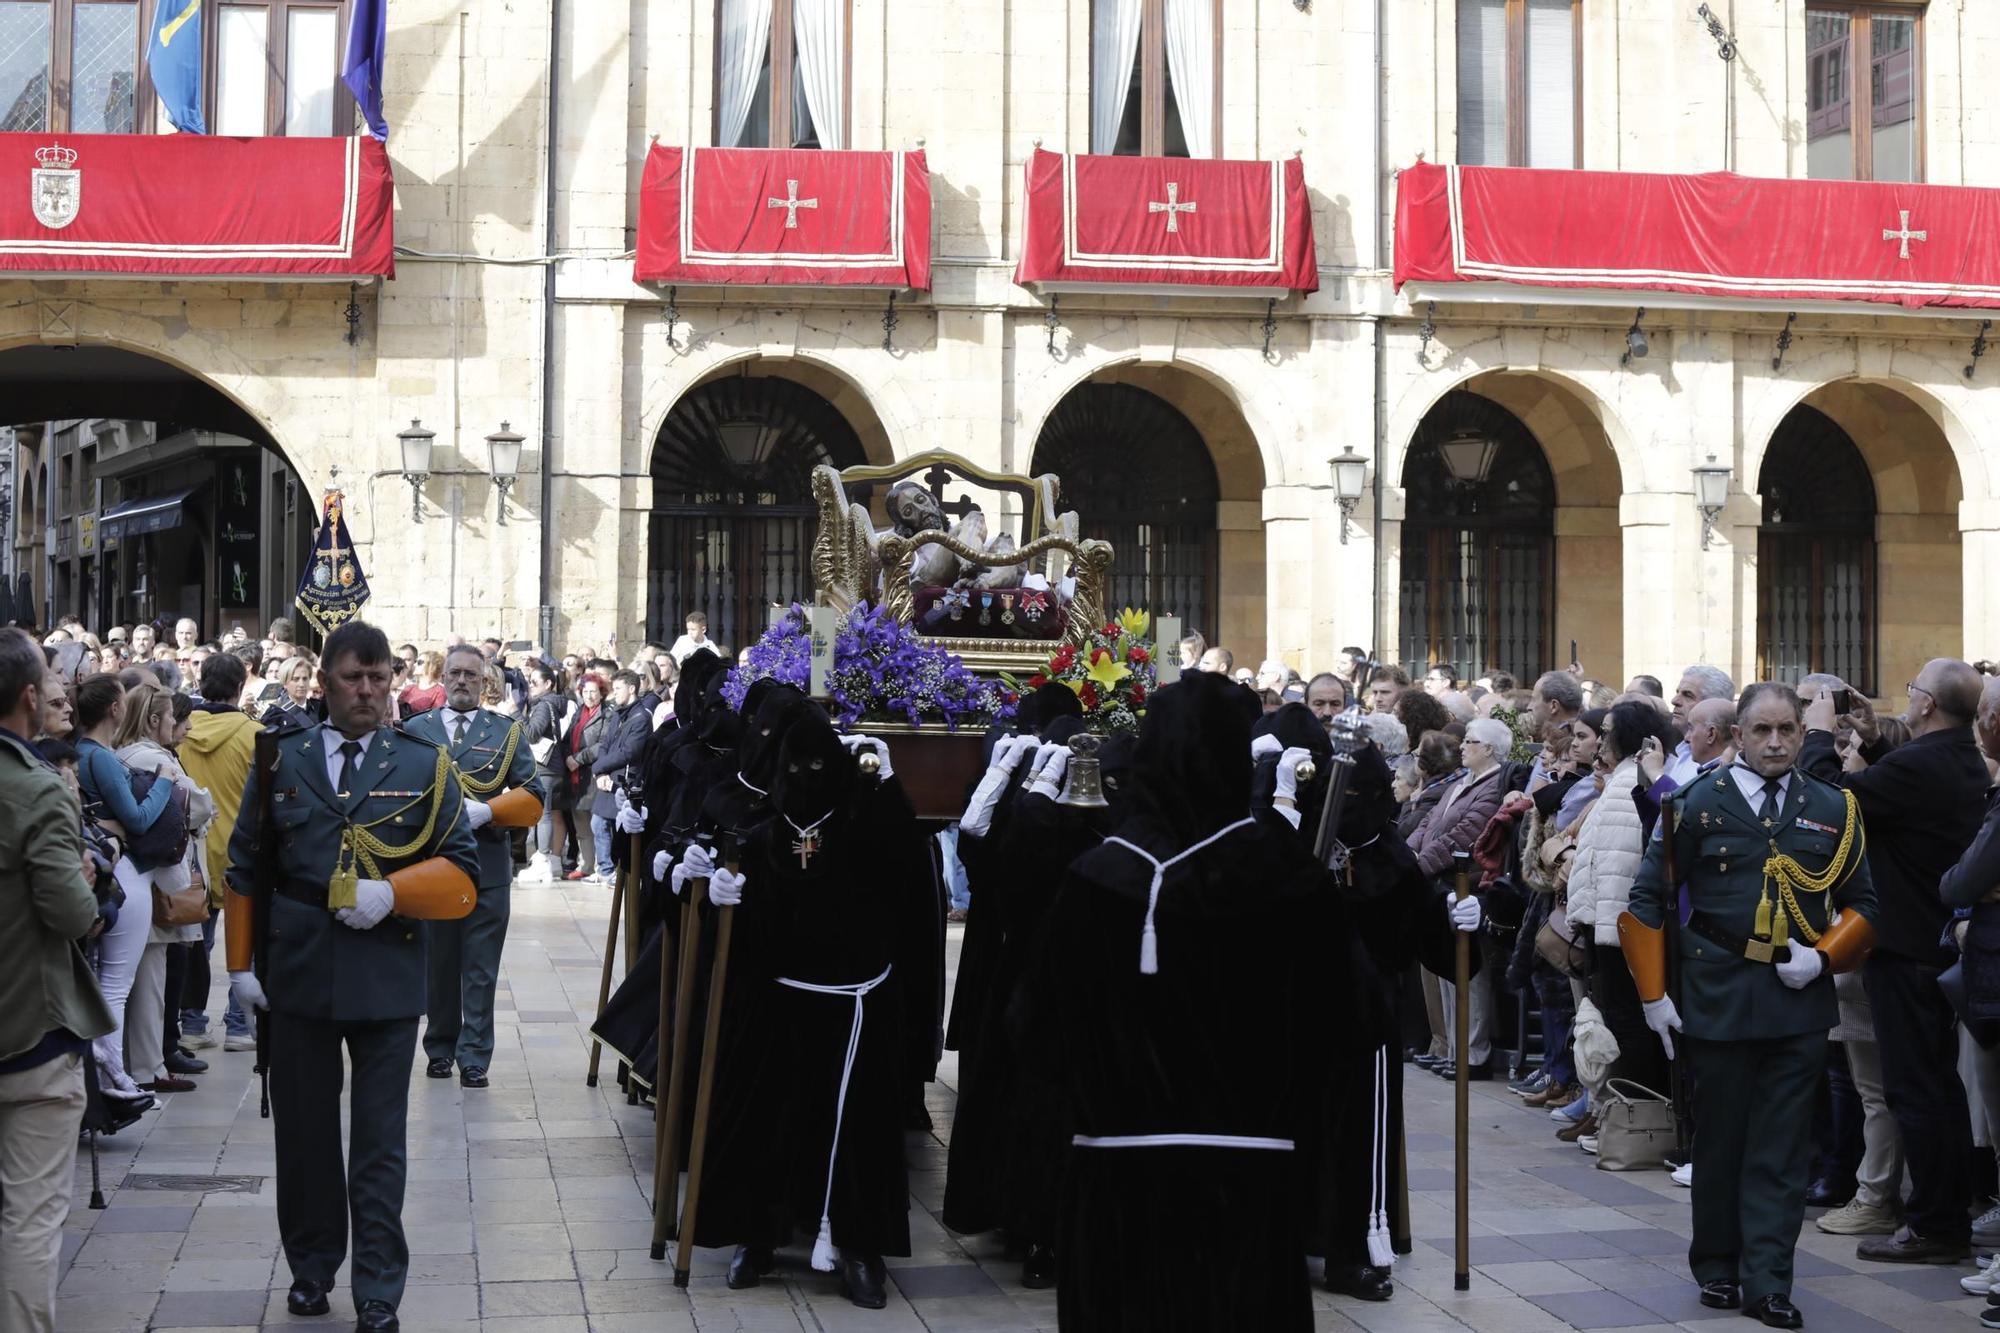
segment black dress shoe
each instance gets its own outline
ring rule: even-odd
[[[442,1079],[450,1077],[454,1062],[448,1057],[436,1057],[429,1060],[426,1067],[426,1076],[435,1079]]]
[[[774,1265],[774,1257],[771,1249],[746,1246],[739,1246],[732,1257],[727,1270],[725,1281],[728,1288],[738,1290],[753,1288],[759,1286],[763,1276],[771,1271]]]
[[[460,1071],[460,1081],[462,1087],[471,1088],[485,1088],[489,1086],[486,1068],[476,1066],[463,1066]]]
[[[328,1294],[332,1287],[332,1282],[302,1279],[292,1282],[287,1298],[287,1309],[289,1314],[299,1317],[309,1317],[327,1314],[330,1308]]]
[[[843,1296],[861,1309],[880,1309],[886,1307],[886,1269],[878,1256],[842,1254],[839,1263],[840,1283]]]
[[[207,1071],[209,1067],[208,1063],[179,1048],[175,1048],[165,1056],[164,1065],[171,1074],[199,1074]]]
[[[1768,1327],[1784,1329],[1800,1329],[1803,1324],[1802,1314],[1788,1298],[1774,1293],[1761,1297],[1745,1306],[1740,1313],[1745,1316],[1758,1319]]]
[[[361,1303],[357,1311],[356,1333],[396,1333],[401,1328],[397,1312],[386,1300],[371,1299]]]
[[[1841,1207],[1851,1200],[1854,1192],[1851,1186],[1843,1190],[1827,1178],[1821,1177],[1811,1183],[1804,1201],[1808,1207],[1834,1208]]]
[[[1702,1305],[1709,1308],[1727,1310],[1740,1308],[1742,1304],[1741,1283],[1734,1280],[1717,1280],[1701,1284],[1699,1300]]]
[[[1031,1245],[1022,1266],[1021,1281],[1025,1288],[1036,1290],[1048,1289],[1055,1285],[1057,1276],[1055,1253],[1051,1247],[1037,1243]]]
[[[1390,1300],[1394,1291],[1390,1269],[1362,1264],[1330,1264],[1326,1267],[1324,1284],[1329,1291],[1366,1301],[1380,1302]]]

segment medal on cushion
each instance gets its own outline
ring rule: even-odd
[[[336,866],[329,880],[327,906],[330,911],[356,907],[358,903],[358,877],[354,865],[352,846],[348,834],[343,831],[341,847],[337,856]]]

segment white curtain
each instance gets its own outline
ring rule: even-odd
[[[718,110],[718,147],[739,146],[757,94],[771,28],[772,0],[723,0],[716,95]]]
[[[1530,0],[1526,15],[1527,121],[1527,163],[1529,167],[1572,168],[1577,167],[1575,144],[1575,59],[1573,13],[1569,0]]]
[[[802,90],[820,148],[834,150],[845,148],[843,116],[844,35],[842,29],[845,0],[792,0],[794,43],[797,51],[798,85]]]
[[[1129,94],[1140,35],[1143,0],[1093,0],[1091,147],[1092,153],[1109,154],[1115,149],[1119,127]]]
[[[1176,104],[1189,157],[1207,158],[1215,155],[1214,94],[1216,77],[1213,0],[1167,0],[1164,7],[1166,56]]]
[[[1508,165],[1506,0],[1457,0],[1457,106],[1458,128],[1457,162],[1462,165]]]

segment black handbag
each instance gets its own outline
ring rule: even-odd
[[[172,788],[166,805],[149,827],[142,831],[126,829],[125,852],[138,869],[148,870],[178,863],[186,855],[189,839],[189,804],[186,792],[175,784]],[[143,803],[156,781],[173,781],[158,774],[135,770],[130,773],[131,789],[134,800]]]

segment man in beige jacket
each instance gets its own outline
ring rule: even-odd
[[[69,1210],[78,1134],[86,1099],[84,1064],[91,1040],[111,1031],[114,1024],[79,945],[96,920],[98,907],[86,875],[76,799],[29,742],[43,726],[45,662],[41,649],[18,628],[0,629],[0,917],[9,927],[0,933],[0,1329],[37,1333],[52,1329],[62,1227]]]

